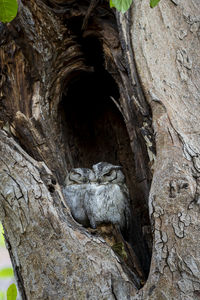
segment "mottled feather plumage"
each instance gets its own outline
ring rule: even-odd
[[[111,223],[118,226],[122,232],[129,227],[130,213],[130,206],[128,190],[125,183],[125,179],[120,166],[116,166],[105,162],[96,163],[91,169],[82,168],[72,169],[68,175],[66,180],[66,184],[63,191],[72,214],[75,220],[85,226],[91,225],[89,226],[94,228],[104,223]]]

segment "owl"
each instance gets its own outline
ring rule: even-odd
[[[90,223],[85,210],[85,206],[84,201],[85,195],[88,189],[88,186],[90,182],[95,180],[95,176],[93,171],[87,168],[73,168],[68,174],[65,180],[63,191],[66,201],[71,211],[71,213],[74,219],[81,224],[86,227],[87,227],[91,224]]]
[[[109,163],[103,162],[95,164],[92,168],[95,175],[95,182],[91,182],[90,186],[87,190],[84,200],[84,205],[88,219],[92,228],[95,228],[99,225],[103,223],[110,223],[118,226],[121,232],[129,228],[130,218],[130,201],[129,197],[128,190],[125,183],[125,177],[122,172],[120,166],[116,166]]]

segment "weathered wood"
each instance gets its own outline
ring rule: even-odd
[[[23,299],[190,299],[198,299],[200,293],[198,229],[199,211],[199,90],[199,9],[198,0],[180,2],[163,1],[153,10],[149,8],[148,1],[135,0],[130,10],[125,14],[114,14],[106,2],[101,2],[93,9],[83,30],[82,26],[90,1],[30,1],[22,0],[20,6],[18,16],[10,25],[0,27],[0,63],[1,69],[0,118],[1,122],[0,173],[1,178],[0,217],[4,224],[7,242]],[[131,273],[105,242],[74,222],[63,200],[62,187],[67,171],[72,167],[86,167],[101,160],[122,164],[131,196],[132,214],[132,226],[129,236],[129,241],[148,279],[143,288],[138,292]],[[151,227],[154,234],[150,275],[148,276],[151,251]],[[9,132],[7,137],[3,130]]]

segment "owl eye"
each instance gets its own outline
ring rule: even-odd
[[[106,180],[112,181],[116,179],[117,175],[117,174],[116,170],[111,170],[103,176],[106,178],[108,179]]]
[[[74,177],[79,178],[83,176],[79,173],[75,172],[71,172],[70,177],[72,178]]]
[[[107,177],[108,177],[112,175],[114,171],[112,170],[107,173],[103,175]]]
[[[74,173],[76,176],[81,177],[82,175],[78,173]]]

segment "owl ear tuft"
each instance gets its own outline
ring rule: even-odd
[[[122,166],[114,166],[115,169],[120,170],[122,169]]]

